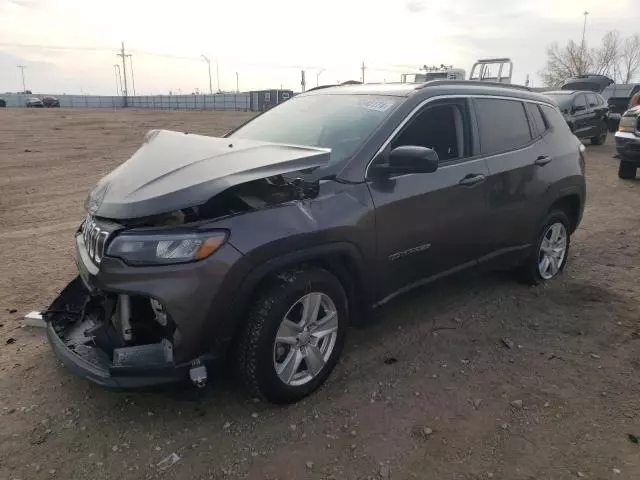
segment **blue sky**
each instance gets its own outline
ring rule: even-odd
[[[617,0],[614,6],[606,2],[587,0],[459,0],[448,2],[424,0],[326,0],[316,3],[287,0],[183,0],[179,2],[140,0],[0,0],[0,92],[21,90],[19,63],[25,66],[26,87],[36,92],[114,94],[116,90],[114,64],[118,62],[116,51],[123,39],[132,54],[137,94],[202,91],[208,91],[207,65],[199,56],[203,54],[211,58],[214,89],[217,85],[215,62],[217,56],[221,89],[235,90],[237,71],[241,89],[277,87],[300,89],[300,67],[307,70],[307,86],[314,86],[320,69],[320,84],[359,78],[361,60],[370,67],[365,73],[368,81],[399,81],[401,71],[413,71],[421,65],[447,63],[468,70],[479,57],[510,56],[515,64],[513,80],[521,84],[529,73],[535,85],[539,81],[536,74],[544,65],[546,46],[553,41],[580,40],[584,11],[589,10],[586,41],[594,45],[608,30],[617,29],[625,36],[640,31],[640,11],[632,0]]]

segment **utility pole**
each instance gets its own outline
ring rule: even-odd
[[[136,96],[136,92],[135,83],[133,66],[132,61],[132,54],[127,54],[127,56],[129,59],[131,72],[131,76],[133,91],[133,95]]]
[[[27,92],[26,91],[25,83],[24,70],[27,67],[23,65],[18,65],[17,67],[21,69],[22,80],[23,88],[23,93]]]
[[[361,65],[362,77],[362,82],[364,85],[365,81],[365,71],[366,67],[364,62],[363,60]]]
[[[202,54],[201,57],[207,62],[208,66],[209,81],[210,93],[211,94],[213,93],[212,89],[212,85],[211,68],[210,62],[209,58]]]
[[[528,87],[530,82],[530,78],[529,74],[526,75],[525,86]]]
[[[217,92],[219,93],[221,92],[220,85],[219,66],[218,57],[216,57],[216,68],[217,86]]]
[[[118,64],[114,64],[114,70],[116,77],[116,84],[117,94],[119,97],[122,93],[122,82],[120,70],[120,66]]]
[[[236,74],[236,93],[239,93],[239,75],[237,71]]]
[[[581,47],[581,59],[580,57],[581,69],[580,74],[585,74],[586,72],[584,71],[585,65],[584,55],[585,47],[585,39],[586,27],[587,17],[589,13],[590,12],[586,11],[583,13],[584,17],[583,30],[582,36]]]
[[[319,85],[319,78],[321,74],[325,71],[325,68],[323,68],[319,70],[316,75],[316,87],[320,86]]]
[[[128,106],[127,94],[128,95],[127,81],[126,64],[126,58],[124,42],[122,42],[121,45],[121,53],[115,54],[118,56],[122,58],[122,60],[124,84],[123,94],[124,98],[124,107]]]
[[[301,91],[304,93],[306,90],[306,84],[305,71],[303,68],[301,71]]]

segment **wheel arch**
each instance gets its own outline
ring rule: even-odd
[[[347,297],[351,323],[360,323],[368,314],[371,303],[371,287],[365,274],[363,255],[354,244],[347,242],[334,242],[326,245],[322,245],[292,252],[273,258],[259,265],[246,275],[234,297],[233,305],[228,317],[230,325],[226,336],[233,340],[243,324],[245,315],[248,308],[262,290],[275,281],[278,274],[300,267],[315,266],[325,269],[335,276],[340,282],[345,290]]]
[[[572,191],[564,191],[553,201],[547,210],[547,214],[554,210],[562,210],[567,216],[570,222],[570,234],[573,234],[577,228],[581,220],[583,208],[583,201],[581,196],[579,193]]]

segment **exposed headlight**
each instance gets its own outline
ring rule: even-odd
[[[156,265],[182,263],[204,259],[214,253],[226,240],[225,232],[193,232],[158,234],[123,234],[114,238],[108,246],[107,255],[120,258],[130,265]]]

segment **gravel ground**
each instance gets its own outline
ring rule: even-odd
[[[121,393],[106,391],[75,377],[55,361],[41,330],[21,327],[21,315],[45,307],[74,274],[71,235],[82,217],[82,204],[89,187],[137,148],[146,129],[162,127],[216,135],[223,133],[250,115],[241,113],[3,109],[0,113],[0,479],[99,479],[178,478],[201,479],[506,479],[640,479],[640,446],[630,441],[629,434],[640,434],[640,181],[619,181],[611,137],[604,147],[587,147],[588,203],[582,225],[574,237],[570,262],[564,276],[546,287],[525,288],[503,275],[470,273],[410,294],[381,309],[370,327],[350,331],[344,357],[325,387],[301,403],[285,408],[266,405],[247,397],[226,374],[204,390]]]

